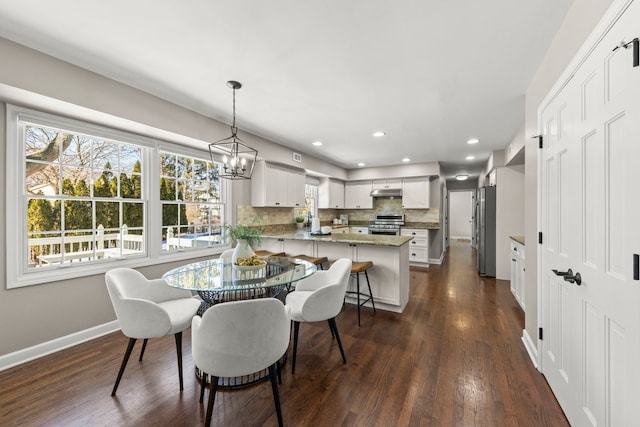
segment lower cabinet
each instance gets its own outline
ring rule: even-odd
[[[317,256],[325,256],[330,260],[341,258],[349,258],[355,261],[369,261],[373,262],[373,267],[368,270],[368,274],[376,308],[397,312],[402,312],[407,304],[409,295],[408,244],[397,247],[373,245],[316,242]],[[365,274],[360,273],[360,290],[364,293],[368,293]],[[356,291],[356,279],[352,276],[349,287],[350,291]],[[355,303],[355,298],[348,297],[347,302]]]
[[[401,228],[401,236],[410,236],[414,238],[409,243],[409,260],[411,265],[418,266],[429,266],[428,241],[428,229],[419,229]]]
[[[525,276],[525,258],[524,245],[512,240],[511,243],[511,283],[510,285],[511,291],[522,309],[525,310],[524,292]]]

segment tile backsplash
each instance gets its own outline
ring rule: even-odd
[[[403,209],[401,199],[375,199],[375,209],[319,209],[319,214],[322,225],[330,225],[334,218],[339,218],[340,214],[348,214],[350,225],[367,225],[374,221],[376,213],[405,213],[405,223],[439,222],[439,208],[423,209]],[[295,229],[294,214],[294,208],[266,207],[259,207],[240,205],[237,208],[237,219],[239,224],[252,225],[262,225],[270,231],[282,231]]]

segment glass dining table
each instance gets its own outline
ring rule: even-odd
[[[197,292],[203,301],[197,314],[201,315],[210,307],[221,302],[264,297],[281,297],[284,290],[288,290],[292,284],[313,274],[316,270],[316,266],[311,262],[295,258],[274,256],[262,258],[266,264],[258,266],[239,266],[231,263],[230,260],[212,259],[187,264],[168,271],[162,277],[170,286]]]
[[[244,267],[233,264],[229,260],[217,259],[211,259],[180,266],[165,273],[162,277],[168,285],[179,288],[197,292],[202,301],[197,313],[200,317],[208,309],[214,305],[222,302],[256,298],[273,297],[283,300],[285,293],[294,283],[311,275],[316,271],[316,266],[312,263],[301,259],[286,257],[266,257],[264,266],[248,266]],[[219,378],[218,386],[224,388],[240,388],[267,379],[269,374],[267,369],[253,374],[230,378]],[[196,378],[201,379],[201,371],[196,367]],[[284,364],[286,360],[286,352],[279,363]]]

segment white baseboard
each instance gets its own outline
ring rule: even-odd
[[[47,355],[99,337],[113,332],[120,329],[117,320],[113,321],[65,336],[10,353],[0,356],[0,371],[10,368]]]
[[[445,253],[443,252],[440,256],[439,258],[429,258],[429,262],[430,264],[434,264],[441,265],[444,259]]]
[[[538,364],[538,357],[537,346],[531,338],[526,329],[523,329],[523,334],[521,339],[525,347],[534,366],[538,370],[540,370]]]

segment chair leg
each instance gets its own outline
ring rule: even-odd
[[[211,375],[211,387],[208,402],[207,410],[206,415],[205,426],[208,427],[211,425],[213,406],[214,406],[215,396],[218,386],[218,377]]]
[[[177,355],[178,363],[179,376],[180,390],[181,392],[183,389],[183,379],[182,356],[182,330],[174,335],[175,338]]]
[[[278,384],[280,384],[281,386],[282,382],[281,367],[280,360],[276,361],[276,371],[278,379]]]
[[[139,361],[141,361],[143,360],[143,356],[147,345],[148,339],[145,338],[143,342],[143,343],[139,358]]]
[[[203,403],[204,393],[206,386],[208,376],[209,375],[202,371],[200,371],[201,373],[201,384],[199,402],[202,403]]]
[[[356,273],[357,293],[357,308],[358,326],[362,325],[361,324],[360,319],[360,288],[359,273]]]
[[[329,325],[332,337],[332,339],[335,339],[335,336],[332,325],[331,326],[331,322],[332,321],[328,320]]]
[[[272,388],[274,399],[279,427],[283,427],[283,422],[282,417],[281,408],[278,389],[278,385],[276,377],[275,368],[275,363],[274,365],[269,366],[269,370]]]
[[[335,318],[333,318],[328,320],[332,329],[335,334],[336,339],[338,343],[340,351],[342,356],[343,362],[345,364],[347,363],[345,355],[341,341],[339,335]]]
[[[132,352],[134,346],[136,342],[136,338],[129,338],[128,346],[127,347],[117,378],[111,394],[111,396],[115,396],[118,386],[124,372],[127,363]]]
[[[297,351],[298,336],[300,324],[300,322],[298,322],[294,321],[294,342],[293,347],[292,368],[292,374],[296,373],[295,372],[295,367]]]
[[[369,280],[367,272],[367,270],[364,271],[367,282],[369,293],[370,298],[372,305],[374,313],[376,312],[375,304],[371,289]]]

